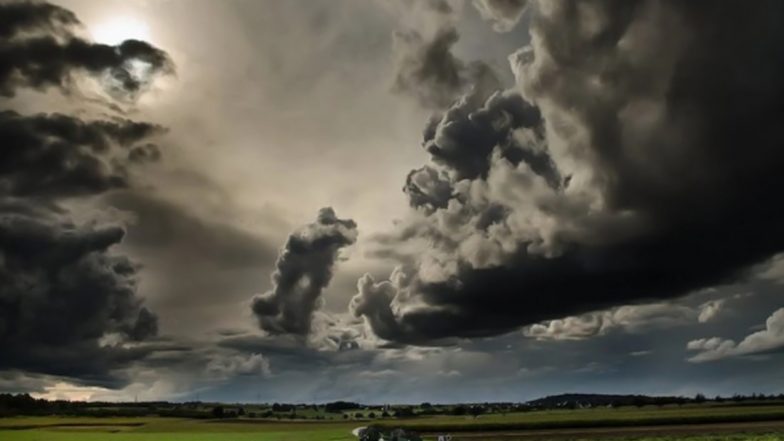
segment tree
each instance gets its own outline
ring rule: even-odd
[[[706,401],[706,397],[701,393],[699,393],[695,395],[694,402],[697,403],[703,403]]]
[[[374,412],[370,412],[367,417],[372,419],[376,417],[376,414]]]
[[[469,412],[474,418],[476,418],[480,415],[484,413],[486,411],[484,407],[479,405],[475,405],[470,407]]]
[[[212,416],[215,418],[224,418],[225,414],[224,408],[221,406],[215,406],[211,411]]]

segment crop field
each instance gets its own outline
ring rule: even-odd
[[[148,441],[350,441],[355,439],[350,433],[354,427],[375,423],[390,427],[403,427],[413,429],[425,434],[425,439],[432,439],[435,433],[452,433],[456,441],[516,441],[540,439],[601,439],[657,441],[676,440],[701,441],[784,440],[784,405],[766,406],[725,406],[655,407],[607,409],[561,410],[482,415],[477,418],[458,416],[438,416],[367,421],[284,421],[242,418],[227,420],[211,420],[156,417],[20,417],[0,418],[0,441]]]

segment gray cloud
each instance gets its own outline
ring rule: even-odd
[[[64,114],[21,115],[11,109],[0,112],[0,239],[0,247],[0,368],[65,377],[80,383],[116,387],[128,380],[118,371],[160,349],[162,344],[151,342],[158,332],[158,318],[137,294],[139,265],[116,251],[126,232],[120,225],[88,219],[90,210],[76,214],[65,208],[77,200],[88,204],[92,196],[130,185],[130,166],[159,159],[160,151],[148,139],[164,130],[160,126],[125,119],[87,120]],[[19,88],[45,89],[53,85],[68,93],[77,72],[84,71],[96,77],[107,73],[110,79],[109,90],[133,98],[155,74],[172,70],[167,54],[141,41],[128,41],[116,47],[89,43],[75,36],[76,16],[63,8],[40,2],[7,2],[0,5],[0,97],[11,98]],[[130,62],[146,65],[141,76],[131,71]]]
[[[101,120],[87,121],[71,116],[59,114],[24,116],[12,111],[2,111],[0,115],[0,135],[4,148],[0,155],[0,193],[15,196],[63,197],[100,193],[113,188],[126,187],[130,184],[128,168],[140,162],[156,161],[161,155],[157,145],[142,142],[163,131],[162,127],[152,124],[121,119],[110,121]]]
[[[509,32],[517,25],[526,10],[528,4],[528,0],[474,0],[473,4],[483,18],[493,24],[493,29],[498,32]]]
[[[482,130],[499,135],[488,144],[474,142],[455,150],[466,155],[448,155],[447,142],[438,143],[438,131],[429,126],[425,137],[435,139],[438,148],[429,148],[434,163],[451,177],[450,202],[442,202],[447,193],[432,183],[407,190],[414,206],[426,205],[379,243],[382,248],[407,251],[401,265],[387,282],[364,277],[351,306],[382,339],[408,342],[503,333],[525,325],[611,307],[685,295],[693,290],[746,278],[750,268],[784,249],[783,209],[773,201],[784,188],[784,181],[773,178],[784,163],[779,126],[784,61],[778,20],[784,13],[784,6],[774,1],[750,4],[727,1],[704,3],[642,2],[545,1],[532,4],[532,47],[523,48],[510,58],[521,95],[541,112],[542,120],[526,130],[512,130],[512,137],[529,155],[518,159],[507,152],[508,124],[475,124],[471,115],[505,94],[492,97],[486,104],[465,99],[466,130],[447,139],[487,139]],[[508,110],[498,120],[509,121]]]
[[[0,210],[0,248],[2,259],[0,266],[0,347],[4,355],[0,368],[14,368],[57,375],[87,378],[107,376],[109,369],[118,365],[120,360],[129,361],[139,356],[132,350],[101,347],[101,339],[110,334],[117,334],[130,341],[142,341],[157,333],[157,318],[142,306],[142,300],[136,297],[136,265],[125,257],[112,254],[110,248],[120,242],[124,233],[122,228],[109,226],[100,227],[74,224],[61,214],[36,208],[34,215],[11,206],[2,206]]]
[[[500,87],[500,83],[496,75],[487,64],[477,61],[467,63],[452,54],[452,47],[460,39],[455,22],[455,12],[450,4],[444,1],[426,2],[420,13],[434,16],[427,23],[426,29],[421,30],[413,29],[397,31],[394,35],[395,70],[393,91],[414,97],[424,108],[436,110],[446,109],[463,94],[469,92],[483,96]]]
[[[258,320],[261,329],[274,334],[287,333],[304,336],[310,332],[313,313],[320,305],[320,297],[323,290],[330,282],[332,275],[332,270],[341,248],[353,244],[357,235],[356,223],[349,219],[339,219],[331,208],[324,208],[319,211],[317,219],[314,223],[309,224],[290,235],[280,254],[276,263],[276,269],[272,276],[273,290],[253,298],[252,309]]]
[[[107,73],[111,81],[104,85],[109,91],[133,97],[146,87],[158,73],[172,73],[174,68],[167,54],[143,41],[127,40],[116,46],[110,46],[87,41],[77,36],[74,31],[80,24],[75,15],[68,10],[46,3],[23,1],[14,1],[0,5],[3,29],[2,34],[3,40],[0,44],[0,96],[13,96],[18,87],[29,87],[40,89],[55,87],[66,90],[72,86],[74,74],[83,72],[95,77]],[[134,62],[143,65],[143,70],[133,66]]]

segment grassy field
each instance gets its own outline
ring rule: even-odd
[[[562,410],[483,415],[478,418],[451,416],[422,417],[404,420],[385,420],[377,422],[384,425],[410,428],[423,432],[443,432],[462,433],[461,438],[478,441],[495,439],[509,441],[536,438],[534,433],[524,434],[525,431],[550,430],[544,438],[550,438],[567,428],[585,428],[586,432],[564,432],[562,439],[583,439],[583,435],[598,427],[614,430],[613,439],[635,439],[648,441],[683,440],[695,441],[784,440],[784,435],[757,433],[742,435],[727,434],[725,429],[712,436],[685,434],[658,436],[668,433],[664,425],[731,422],[746,424],[756,421],[784,421],[784,406],[725,406],[712,406],[657,407],[606,409]],[[344,421],[274,421],[254,419],[204,420],[151,417],[111,418],[85,417],[15,417],[0,419],[0,440],[5,441],[158,441],[352,441],[351,429],[370,422]],[[625,430],[632,434],[632,427],[661,425],[662,429],[632,438],[624,438]],[[593,435],[584,439],[601,439]],[[776,427],[784,431],[784,423]]]

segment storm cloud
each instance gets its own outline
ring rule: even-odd
[[[0,138],[4,146],[0,154],[0,193],[15,196],[57,197],[96,194],[114,188],[128,187],[129,183],[129,167],[138,163],[154,161],[161,157],[157,145],[143,141],[163,131],[162,127],[152,124],[127,120],[103,121],[87,121],[63,114],[43,114],[24,116],[12,111],[1,111],[0,116]]]
[[[448,150],[435,129],[425,130],[425,144],[437,172],[418,176],[437,182],[406,189],[414,206],[425,205],[396,231],[379,240],[380,247],[412,250],[387,281],[364,276],[350,308],[381,338],[399,342],[420,343],[444,338],[499,334],[534,323],[617,306],[685,295],[695,289],[742,280],[750,267],[784,249],[784,210],[775,200],[784,188],[778,172],[784,164],[784,138],[778,124],[783,114],[784,35],[778,23],[784,15],[784,6],[777,2],[657,2],[643,0],[623,2],[589,1],[543,1],[530,4],[532,43],[509,57],[518,87],[481,103],[468,103],[456,141],[473,140]],[[515,124],[508,108],[483,124],[477,116],[482,107],[493,107],[493,101],[517,94],[542,117]],[[450,177],[452,192],[443,191],[445,175]],[[519,146],[509,155],[510,137]],[[441,137],[450,135],[443,126]]]
[[[88,377],[107,375],[104,369],[115,367],[112,362],[118,357],[127,361],[134,358],[133,351],[102,346],[102,339],[113,334],[126,341],[142,341],[157,334],[157,318],[144,307],[141,299],[136,296],[136,265],[126,257],[111,253],[110,248],[121,241],[124,233],[119,226],[77,225],[64,216],[48,211],[4,204],[0,209],[0,250],[2,257],[0,269],[0,349],[3,353],[0,368],[13,368],[64,376]]]
[[[276,269],[272,276],[273,290],[253,298],[252,309],[262,329],[272,334],[291,334],[303,336],[309,334],[314,311],[320,307],[321,294],[332,278],[332,272],[340,249],[354,243],[357,236],[357,229],[354,220],[338,218],[332,208],[321,208],[315,222],[307,225],[290,235],[280,254],[276,263]]]
[[[146,87],[157,74],[174,72],[173,64],[165,52],[143,41],[127,40],[116,46],[111,46],[88,41],[78,36],[76,32],[81,25],[76,16],[70,11],[48,3],[25,1],[0,4],[0,15],[2,22],[0,49],[0,95],[9,97],[15,95],[15,90],[20,87],[29,87],[42,90],[52,86],[65,90],[70,89],[76,76],[85,73],[102,81],[106,89],[132,98]]]
[[[158,317],[144,306],[144,299],[138,295],[138,264],[115,251],[125,235],[123,225],[90,218],[90,208],[76,216],[70,203],[91,201],[93,196],[131,185],[130,168],[159,159],[160,151],[150,139],[165,130],[158,125],[118,118],[90,119],[60,113],[23,115],[11,109],[0,112],[0,293],[0,369],[12,369],[71,378],[80,383],[115,387],[126,380],[118,371],[155,350],[148,342],[158,334]],[[108,74],[110,91],[121,91],[124,97],[134,97],[155,74],[171,70],[167,54],[143,42],[128,41],[114,48],[85,41],[74,34],[79,22],[73,12],[41,2],[10,2],[0,5],[0,97],[4,106],[19,88],[46,89],[53,85],[70,100],[70,86],[82,74],[96,77]],[[131,63],[142,63],[141,74],[133,73]]]

